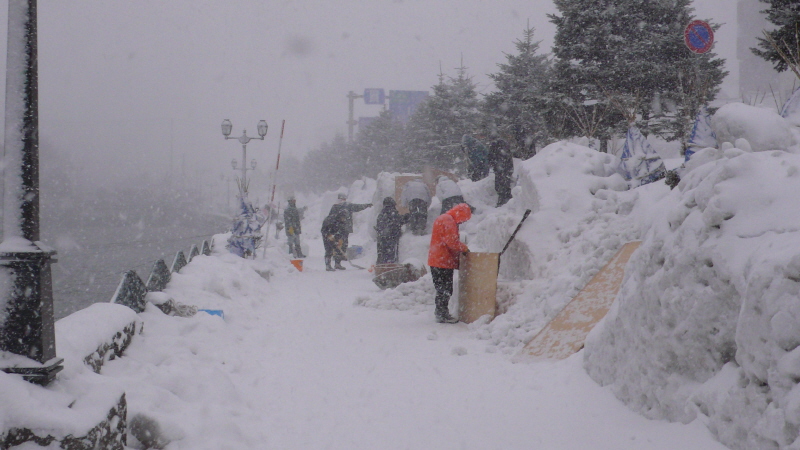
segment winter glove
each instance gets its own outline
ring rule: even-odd
[[[329,235],[325,238],[328,240],[332,242],[334,241],[334,235]]]

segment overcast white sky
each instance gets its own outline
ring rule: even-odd
[[[174,169],[211,176],[232,172],[229,160],[242,157],[239,143],[223,141],[219,126],[225,117],[232,120],[236,137],[245,128],[254,136],[257,120],[266,119],[271,128],[266,142],[252,141],[248,146],[248,158],[258,158],[260,174],[274,166],[281,120],[286,119],[283,155],[301,155],[338,132],[346,134],[347,92],[376,86],[387,90],[427,90],[436,83],[440,62],[445,74],[452,74],[462,58],[483,93],[492,89],[486,74],[494,72],[530,19],[545,51],[549,51],[554,31],[545,14],[556,12],[550,0],[336,0],[229,0],[222,2],[211,0],[39,0],[40,119],[42,146],[54,147],[86,168],[86,175],[108,173],[107,179],[115,179],[121,170],[147,168],[159,172],[168,170],[172,152]],[[729,59],[729,70],[735,72],[735,0],[701,0],[694,2],[698,17],[729,24],[719,31],[717,52]],[[356,101],[356,116],[376,115],[379,109]],[[3,52],[8,0],[0,2]],[[737,90],[734,78],[725,83],[733,96]]]

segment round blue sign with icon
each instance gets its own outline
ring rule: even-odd
[[[700,54],[708,52],[711,48],[714,42],[714,35],[713,30],[707,22],[700,20],[694,20],[688,24],[684,32],[684,38],[686,46],[693,52]]]

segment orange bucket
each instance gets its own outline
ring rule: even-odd
[[[298,271],[302,272],[303,268],[303,260],[301,259],[292,259],[294,260],[290,260],[293,266],[297,268]]]

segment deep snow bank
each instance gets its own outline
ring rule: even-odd
[[[800,156],[780,151],[750,153],[735,149],[721,150],[705,149],[707,162],[685,174],[677,189],[661,199],[659,208],[653,210],[653,225],[630,263],[623,286],[612,310],[590,336],[585,349],[585,367],[594,380],[613,389],[618,398],[648,417],[692,421],[698,411],[709,417],[708,424],[724,444],[736,448],[774,448],[788,446],[797,439],[800,422],[800,312],[800,195]],[[800,448],[800,440],[791,447]]]
[[[796,152],[800,135],[792,124],[771,109],[752,106],[741,103],[730,103],[719,108],[712,118],[711,123],[719,143],[727,143],[735,144],[738,139],[746,139],[752,147],[752,151],[784,150]]]

